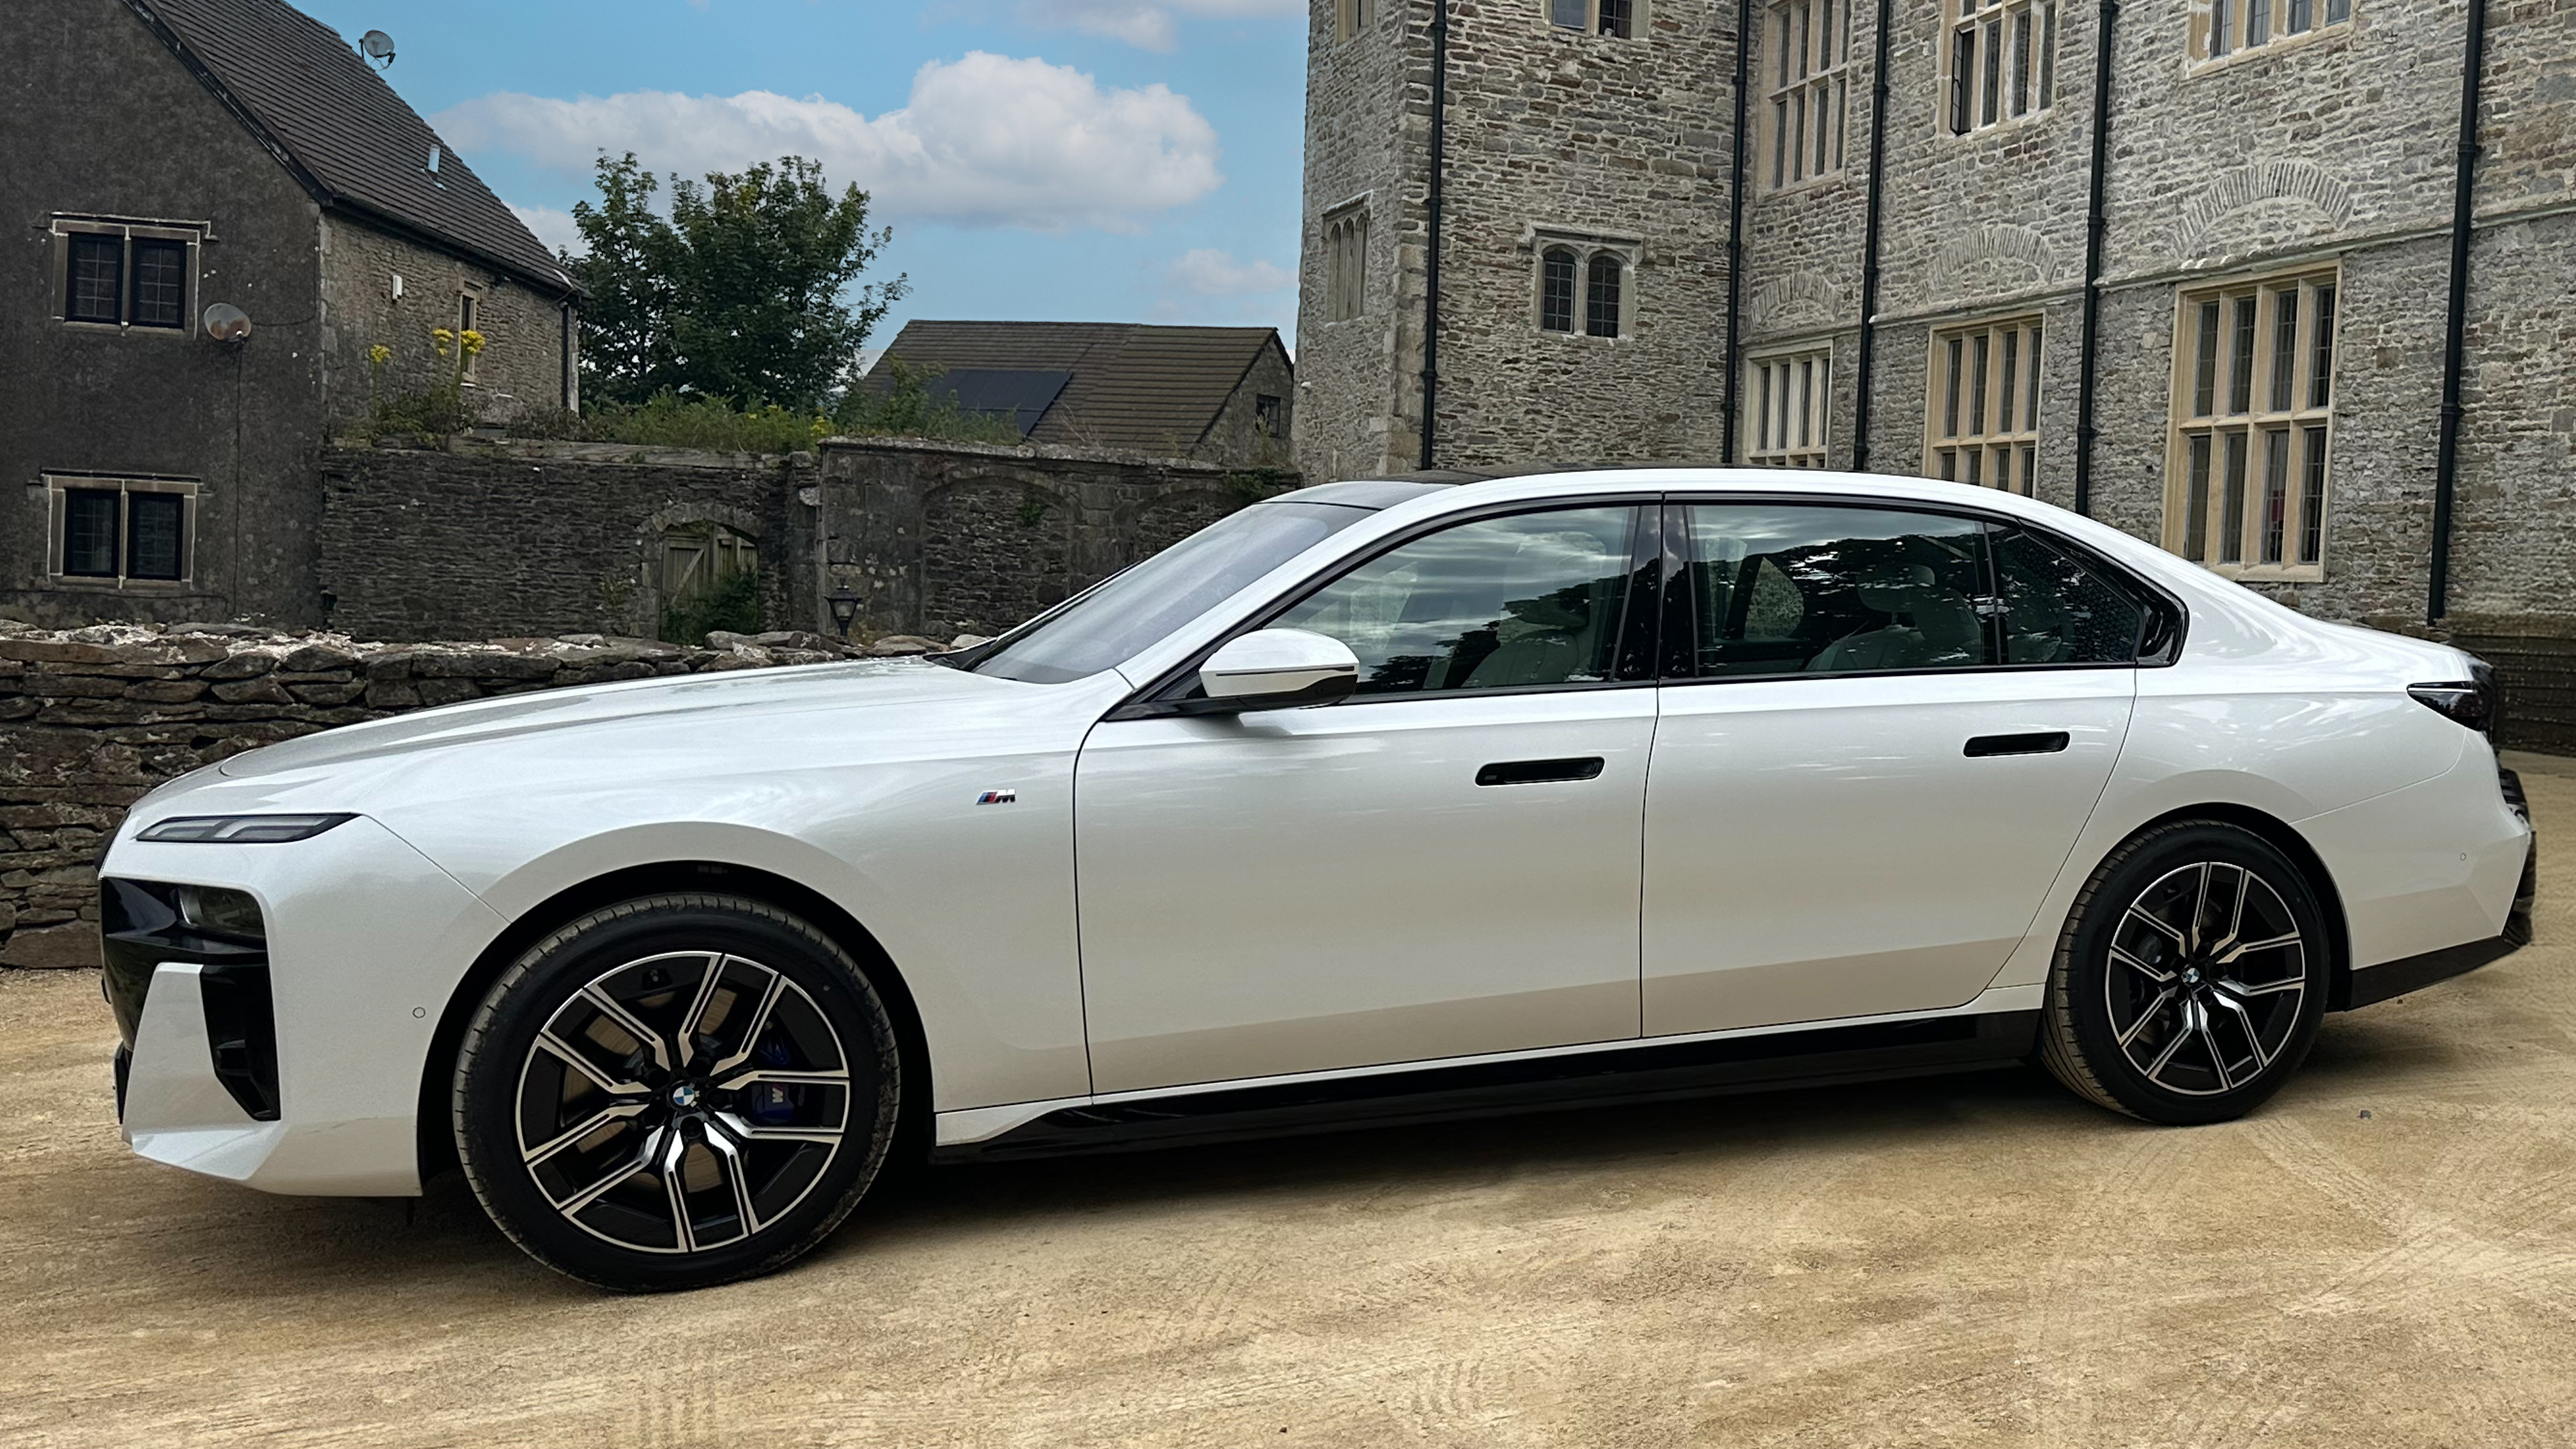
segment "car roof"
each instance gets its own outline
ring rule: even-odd
[[[1381,510],[1458,490],[1488,491],[1474,485],[1501,485],[1492,491],[1515,499],[1539,496],[1558,489],[1645,492],[1674,489],[1760,493],[1837,494],[1993,506],[2012,513],[2030,501],[1989,488],[1906,475],[1750,467],[1721,467],[1698,463],[1617,463],[1596,465],[1553,464],[1422,471],[1310,486],[1268,500],[1325,503]]]

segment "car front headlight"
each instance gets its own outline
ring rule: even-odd
[[[146,828],[135,838],[144,842],[231,843],[285,843],[310,839],[356,817],[348,813],[291,814],[171,817]]]

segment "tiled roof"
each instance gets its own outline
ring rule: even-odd
[[[280,0],[125,0],[129,7],[259,133],[325,204],[371,214],[550,288],[573,290],[555,257],[354,49],[333,30]],[[440,155],[435,175],[428,168],[434,147]]]
[[[1076,323],[915,321],[907,324],[885,351],[911,367],[945,370],[1044,370],[1069,372],[1072,379],[1027,435],[1029,440],[1185,457],[1195,449],[1265,347],[1279,347],[1275,329]]]

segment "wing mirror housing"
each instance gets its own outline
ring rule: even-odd
[[[1242,635],[1221,646],[1202,666],[1198,674],[1206,699],[1191,702],[1193,713],[1233,712],[1303,707],[1331,703],[1354,693],[1360,669],[1355,654],[1341,641],[1306,630],[1273,627]]]

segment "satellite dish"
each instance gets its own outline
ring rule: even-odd
[[[359,47],[363,54],[381,67],[389,67],[395,56],[395,43],[388,34],[380,30],[370,29],[360,38]]]
[[[208,307],[203,316],[203,326],[208,338],[225,343],[238,343],[248,340],[252,330],[251,320],[242,310],[230,304],[218,302]]]

